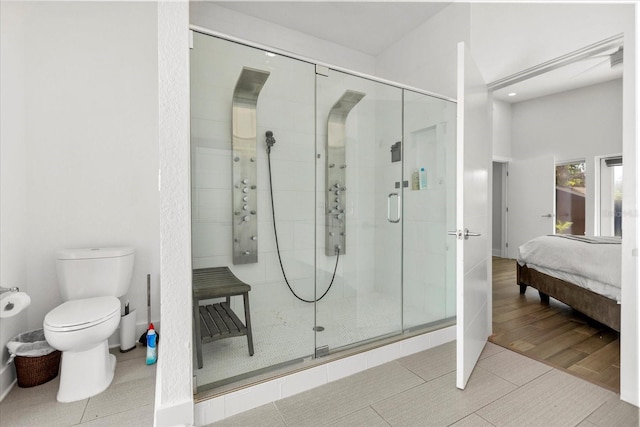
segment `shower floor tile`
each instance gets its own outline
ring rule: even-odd
[[[381,293],[371,293],[365,295],[350,297],[319,304],[316,313],[314,304],[300,304],[288,309],[276,310],[252,310],[251,316],[255,351],[253,356],[249,356],[246,337],[237,337],[220,340],[203,345],[203,368],[195,370],[198,387],[284,363],[310,357],[314,354],[316,346],[328,345],[331,350],[396,332],[401,329],[400,300]],[[318,319],[318,324],[325,329],[316,335],[314,328],[314,319]],[[405,317],[419,318],[419,314],[411,313],[405,310]]]

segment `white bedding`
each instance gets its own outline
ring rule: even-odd
[[[616,238],[593,238],[595,243],[590,243],[570,238],[564,238],[560,235],[537,237],[520,246],[519,251],[518,263],[534,269],[540,272],[574,284],[620,302],[621,284],[621,246],[619,242],[615,242]]]

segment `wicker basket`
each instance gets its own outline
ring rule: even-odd
[[[16,356],[14,361],[16,368],[18,387],[27,388],[43,384],[55,378],[58,374],[61,355],[60,351],[57,350],[44,356],[33,357],[23,356]]]

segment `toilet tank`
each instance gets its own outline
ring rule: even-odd
[[[101,296],[113,296],[120,297],[127,293],[130,285],[134,260],[134,249],[130,247],[110,247],[105,248],[70,249],[61,250],[56,253],[56,266],[59,290],[64,301]]]

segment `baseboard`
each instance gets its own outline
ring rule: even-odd
[[[193,420],[194,408],[192,399],[181,403],[160,407],[156,406],[155,411],[155,417],[154,426],[158,427],[193,426]]]
[[[17,383],[17,379],[13,363],[8,365],[3,366],[0,372],[0,401],[2,401],[8,394]]]

